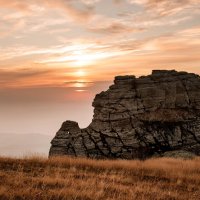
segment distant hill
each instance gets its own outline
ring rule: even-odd
[[[49,135],[35,134],[20,134],[4,133],[0,133],[0,156],[4,156],[19,157],[26,155],[35,154],[40,154],[46,156],[48,155],[49,148],[50,146],[50,142],[52,138],[53,137]]]

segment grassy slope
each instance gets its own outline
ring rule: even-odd
[[[91,160],[81,158],[77,159],[68,157],[64,158],[45,159],[33,157],[33,158],[16,159],[6,158],[0,158],[0,199],[25,199],[30,200],[34,199],[58,200],[56,199],[97,200],[104,199],[114,200],[118,199],[123,200],[133,199],[144,200],[154,200],[161,199],[166,200],[170,199],[191,200],[195,200],[200,199],[200,158],[189,160],[178,160],[165,158],[142,161],[127,161]]]

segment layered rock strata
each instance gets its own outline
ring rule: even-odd
[[[200,76],[192,73],[162,70],[154,70],[151,75],[136,78],[135,76],[119,76],[115,77],[114,84],[110,86],[108,90],[96,95],[93,103],[94,111],[93,119],[90,125],[84,129],[79,128],[78,123],[71,121],[64,122],[51,143],[49,156],[60,155],[82,156],[93,158],[115,158],[130,159],[139,158],[141,159],[150,157],[156,154],[161,155],[168,151],[179,150],[190,151],[200,156]]]

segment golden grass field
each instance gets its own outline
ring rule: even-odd
[[[186,160],[167,158],[150,159],[145,161],[107,160],[92,160],[81,158],[55,158],[49,159],[37,157],[23,158],[24,159],[4,158],[0,158],[0,200],[8,200],[13,199],[20,200],[22,199],[31,200],[104,200],[153,200],[200,200],[200,158],[196,158],[192,160]]]

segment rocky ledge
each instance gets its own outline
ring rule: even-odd
[[[154,70],[151,75],[136,78],[135,76],[119,76],[115,77],[114,84],[110,86],[108,90],[96,95],[93,103],[94,111],[93,119],[90,125],[84,129],[79,128],[78,123],[71,121],[64,122],[51,143],[49,156],[60,155],[83,156],[93,158],[114,158],[131,159],[138,158],[142,159],[157,155],[163,155],[167,152],[182,150],[192,152],[193,154],[200,155],[200,76],[192,73],[162,70]]]

